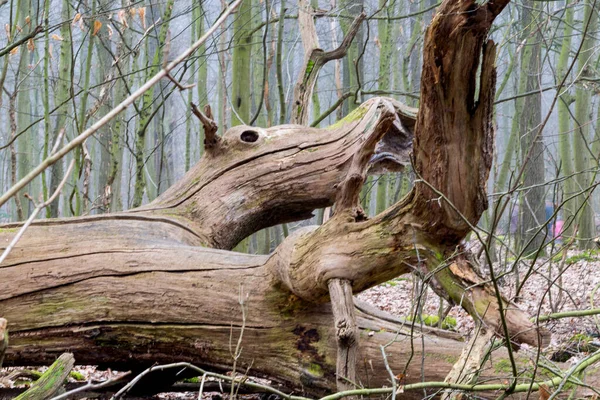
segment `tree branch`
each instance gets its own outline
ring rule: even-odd
[[[47,168],[62,158],[72,150],[83,143],[85,139],[92,135],[121,112],[123,111],[138,98],[169,74],[175,67],[186,59],[196,51],[217,29],[237,7],[241,4],[242,0],[235,0],[224,11],[212,27],[197,41],[190,47],[184,51],[176,58],[138,89],[103,117],[62,148],[55,154],[47,158],[0,197],[0,206],[1,206]]]
[[[292,107],[291,123],[295,124],[308,125],[308,111],[311,97],[320,70],[327,62],[344,57],[347,53],[347,51],[366,16],[364,11],[354,20],[347,34],[338,48],[328,52],[324,51],[320,48],[313,19],[312,8],[307,0],[299,0],[299,19],[300,29],[305,55],[305,60],[294,89],[294,96]]]

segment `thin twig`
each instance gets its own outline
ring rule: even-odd
[[[49,400],[59,400],[71,398],[74,394],[90,390],[91,391],[109,386],[111,386],[118,381],[127,376],[131,374],[131,370],[121,374],[100,383],[95,384],[90,381],[85,385],[64,393],[58,396],[52,398]]]
[[[6,248],[0,257],[0,265],[6,258],[21,238],[27,229],[36,217],[40,211],[52,203],[56,198],[61,191],[67,180],[74,166],[75,160],[72,160],[65,175],[55,191],[49,199],[36,207],[28,219],[11,242]]]
[[[75,138],[54,155],[47,158],[0,197],[0,207],[4,204],[47,168],[62,158],[71,151],[82,143],[87,138],[96,132],[107,123],[120,113],[168,74],[179,64],[195,52],[217,29],[237,7],[241,4],[242,0],[235,0],[223,12],[219,18],[215,23],[202,37],[159,72],[102,118]]]

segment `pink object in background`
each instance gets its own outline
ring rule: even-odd
[[[562,230],[563,230],[564,221],[560,220],[557,220],[554,225],[554,229],[553,236],[557,239],[561,239]]]

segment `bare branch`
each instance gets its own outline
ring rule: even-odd
[[[192,110],[193,114],[201,121],[205,133],[205,137],[204,141],[205,149],[209,152],[214,152],[219,146],[221,142],[221,138],[217,135],[218,127],[217,123],[214,121],[210,105],[205,105],[204,109],[205,113],[199,110],[197,106],[193,103],[190,103]]]
[[[347,34],[340,45],[332,51],[326,52],[320,48],[313,19],[312,7],[304,0],[300,0],[299,5],[300,9],[299,16],[300,30],[302,38],[305,55],[305,59],[303,67],[298,76],[298,80],[294,89],[294,98],[292,108],[291,122],[295,124],[308,125],[308,108],[314,87],[320,70],[327,62],[345,57],[347,51],[358,31],[362,22],[366,17],[364,11],[354,20]]]
[[[78,393],[86,391],[91,391],[102,388],[106,387],[111,386],[120,380],[132,373],[128,371],[99,383],[95,384],[90,381],[85,385],[72,390],[66,392],[58,396],[53,397],[49,400],[59,400],[72,398],[72,396]]]
[[[217,29],[237,7],[241,4],[242,0],[235,0],[221,15],[212,27],[206,31],[204,35],[190,47],[184,51],[174,60],[167,65],[131,95],[102,118],[71,141],[55,154],[47,158],[0,197],[0,206],[5,203],[20,190],[47,168],[62,158],[71,151],[82,143],[87,138],[92,135],[126,108],[142,95],[170,73],[170,71],[194,53]]]

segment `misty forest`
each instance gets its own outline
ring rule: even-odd
[[[600,203],[600,4],[595,0],[158,0],[0,0],[0,399],[68,399],[101,398],[325,400],[366,397],[391,399],[598,398],[600,389]]]

